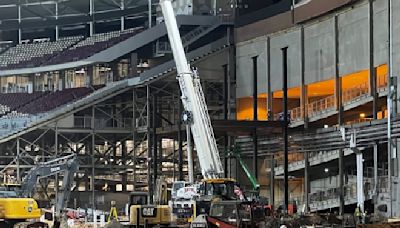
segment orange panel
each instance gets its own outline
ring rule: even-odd
[[[246,97],[242,98],[238,98],[237,101],[237,120],[253,120],[253,114],[254,116],[253,109],[253,98],[251,97]],[[257,112],[258,120],[267,120],[267,101],[266,94],[260,94],[257,99]]]
[[[315,97],[326,96],[334,94],[335,82],[332,78],[332,80],[321,81],[321,82],[314,83],[307,85],[307,89],[308,97]]]

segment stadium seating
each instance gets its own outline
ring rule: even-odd
[[[81,36],[74,36],[72,37],[67,37],[61,38],[57,41],[48,41],[36,42],[24,44],[19,44],[15,47],[11,47],[0,55],[0,69],[8,69],[28,67],[38,66],[75,44],[84,38]]]
[[[13,47],[8,44],[0,46],[0,69],[11,69],[31,67],[36,67],[44,65],[49,65],[81,60],[87,58],[128,38],[142,31],[141,27],[120,31],[116,31],[105,33],[96,34],[85,39],[81,36],[76,36],[60,38],[58,41],[52,41],[44,40],[27,43],[19,44]]]
[[[67,89],[60,91],[49,93],[34,100],[33,101],[15,110],[20,113],[25,113],[34,114],[47,112],[53,109],[66,104],[83,97],[87,95],[93,91],[92,89],[84,87],[74,88]]]
[[[76,61],[87,58],[95,54],[116,44],[121,42],[138,33],[142,31],[142,27],[137,27],[139,28],[134,28],[122,31],[116,31],[105,33],[96,34],[81,41],[76,44],[56,57],[49,60],[43,65],[49,65],[62,63]]]

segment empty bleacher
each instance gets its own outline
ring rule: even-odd
[[[82,36],[74,36],[72,37],[67,37],[61,38],[57,41],[47,41],[35,42],[24,44],[19,44],[15,47],[11,47],[6,51],[0,55],[0,69],[10,69],[17,68],[30,67],[37,66],[45,62],[53,57],[59,53],[65,50],[82,39]]]
[[[48,65],[57,64],[81,60],[89,57],[120,42],[121,42],[138,33],[142,30],[141,26],[137,28],[134,28],[122,31],[115,31],[106,33],[102,33],[96,34],[81,41],[71,47],[54,58],[51,59],[43,65]]]
[[[49,41],[48,39],[44,39],[24,42],[13,47],[10,47],[10,44],[5,44],[0,46],[0,69],[11,69],[31,67],[36,67],[44,65],[48,65],[57,64],[81,60],[89,57],[118,43],[123,41],[136,34],[142,31],[142,26],[121,31],[115,31],[104,33],[99,33],[85,39],[81,36],[63,37],[56,41]]]
[[[35,114],[47,112],[53,109],[83,97],[87,95],[93,91],[92,89],[84,87],[78,88],[72,88],[54,92],[45,95],[40,97],[25,105],[15,110],[18,112],[21,113]]]

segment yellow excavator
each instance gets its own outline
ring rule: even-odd
[[[5,184],[0,187],[0,227],[4,228],[8,227],[23,228],[31,228],[48,227],[46,223],[38,222],[42,214],[41,210],[38,206],[38,204],[35,199],[31,198],[20,198],[17,189],[21,186],[17,184]]]
[[[65,206],[68,201],[70,192],[72,185],[75,172],[78,170],[78,163],[75,155],[71,154],[63,157],[58,158],[42,163],[38,164],[29,171],[21,184],[13,183],[5,183],[0,186],[0,228],[45,228],[49,227],[48,223],[39,221],[43,214],[45,219],[49,220],[49,213],[42,213],[43,211],[38,205],[37,201],[31,197],[35,189],[38,179],[56,175],[57,174],[63,173],[63,184],[60,189],[55,207],[56,216],[50,215],[51,219],[50,220],[54,220],[51,227],[56,228],[60,226],[58,219],[60,217]]]
[[[148,198],[154,196],[149,196],[148,192],[132,192],[130,196],[129,219],[129,225],[135,227],[140,227],[145,226],[149,227],[158,226],[169,226],[173,224],[171,217],[171,209],[168,204],[168,191],[167,184],[162,177],[157,179],[156,185],[156,189],[154,197],[154,203],[149,205]]]

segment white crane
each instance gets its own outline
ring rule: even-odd
[[[191,69],[187,61],[172,5],[171,0],[160,0],[160,3],[164,17],[165,24],[167,29],[168,35],[177,69],[177,76],[182,94],[181,99],[185,110],[183,117],[190,124],[190,128],[192,133],[203,177],[207,179],[221,178],[223,174],[223,169],[209,115],[199,77],[196,70]]]

